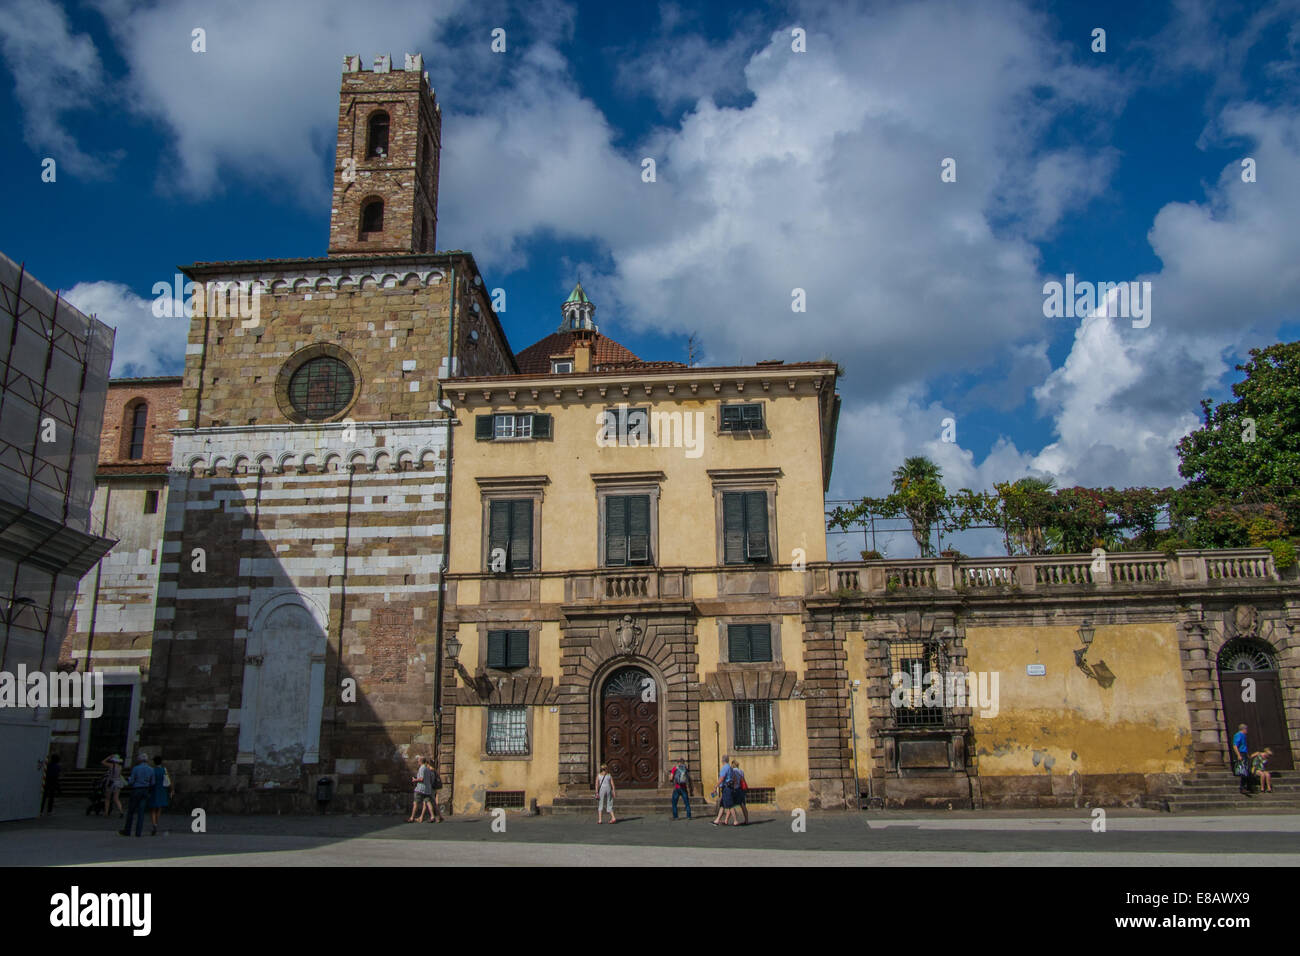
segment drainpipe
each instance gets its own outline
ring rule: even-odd
[[[438,407],[446,416],[447,421],[443,546],[439,572],[438,593],[436,617],[435,656],[436,675],[434,693],[435,749],[435,766],[442,763],[442,708],[444,613],[446,588],[445,577],[449,564],[450,525],[451,521],[454,418],[452,409],[445,404],[440,381]],[[454,351],[455,302],[457,287],[457,274],[454,264],[451,269],[447,350],[446,357],[448,375],[451,376]],[[448,808],[450,813],[451,801],[449,797]]]
[[[83,671],[89,673],[92,669],[92,660],[97,618],[98,604],[100,594],[103,564],[107,557],[106,554],[97,564],[93,592],[87,644],[84,661]],[[100,537],[106,537],[106,529],[109,510],[111,503],[111,495],[112,483],[107,481],[104,485],[104,509]],[[163,559],[160,544],[159,559],[160,564]]]

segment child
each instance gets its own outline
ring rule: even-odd
[[[610,815],[610,824],[617,823],[614,813],[614,799],[616,791],[612,777],[608,772],[607,765],[602,764],[596,783],[598,802],[598,825],[603,823],[603,813],[607,808]]]

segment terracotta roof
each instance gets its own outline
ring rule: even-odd
[[[621,344],[601,334],[582,331],[566,331],[553,333],[518,353],[515,358],[521,374],[532,375],[551,373],[551,357],[555,355],[572,355],[575,341],[585,337],[590,340],[592,348],[592,365],[599,366],[616,364],[625,365],[640,365],[641,360]]]

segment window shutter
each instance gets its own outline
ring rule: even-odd
[[[527,571],[532,569],[533,523],[533,501],[529,499],[511,500],[509,568],[513,570]]]
[[[745,557],[751,559],[766,559],[768,555],[768,531],[767,498],[766,492],[750,492],[745,494],[746,518],[746,536]]]
[[[742,412],[744,427],[751,430],[762,430],[763,426],[763,407],[761,403],[755,403],[742,406]]]
[[[728,625],[728,663],[744,663],[751,661],[750,638],[750,629],[748,625]]]
[[[628,563],[649,563],[649,495],[639,495],[627,497],[628,545]]]
[[[511,501],[491,501],[489,515],[489,539],[488,570],[493,568],[493,555],[499,549],[507,555],[507,563],[504,570],[509,570],[509,563],[508,559],[510,543],[510,511]]]
[[[529,632],[525,630],[509,632],[508,667],[513,668],[520,668],[527,667],[529,662]]]
[[[770,662],[772,658],[771,624],[754,624],[749,626],[750,640],[750,660],[756,662]]]
[[[722,425],[721,430],[726,431],[734,430],[738,427],[740,418],[740,407],[733,405],[722,405]]]
[[[488,631],[488,649],[486,666],[490,668],[505,668],[507,664],[507,631]]]
[[[494,415],[477,415],[475,418],[475,432],[476,440],[492,440],[494,436]]]
[[[532,424],[532,437],[536,439],[548,439],[552,437],[551,434],[552,416],[549,414],[534,414]]]
[[[606,506],[606,566],[625,566],[628,561],[627,544],[627,508],[628,498],[621,496],[609,496],[605,498]]]
[[[744,495],[740,493],[723,493],[724,563],[730,564],[743,563],[745,559],[744,506]]]

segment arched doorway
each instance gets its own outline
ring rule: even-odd
[[[653,788],[658,785],[660,773],[659,697],[657,683],[652,675],[640,667],[626,666],[613,671],[603,685],[601,696],[601,746],[599,762],[605,763],[617,786],[627,788]]]
[[[1236,638],[1225,643],[1217,658],[1218,673],[1225,721],[1229,741],[1240,723],[1248,725],[1248,742],[1252,753],[1268,747],[1274,751],[1268,768],[1278,770],[1292,770],[1294,766],[1283,705],[1277,660],[1272,648],[1265,642],[1249,638]]]

